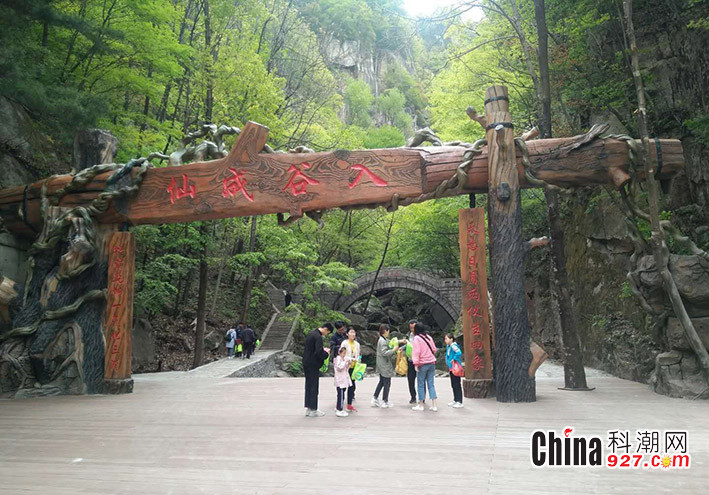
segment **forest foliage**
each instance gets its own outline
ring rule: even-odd
[[[11,0],[0,5],[0,93],[24,105],[60,148],[68,149],[75,131],[89,127],[107,128],[120,139],[118,162],[175,148],[184,134],[207,122],[240,126],[250,120],[269,126],[269,145],[281,149],[304,145],[316,150],[396,147],[404,145],[417,127],[432,126],[442,139],[471,141],[483,136],[483,130],[464,113],[468,104],[482,110],[485,87],[501,83],[509,87],[516,129],[532,128],[537,119],[534,0],[479,0],[440,10],[432,19],[410,19],[399,0]],[[238,319],[244,299],[241,289],[250,277],[257,281],[251,306],[258,309],[265,279],[291,291],[301,287],[305,328],[332,314],[315,297],[322,287],[347,291],[354,276],[377,268],[386,249],[384,265],[417,268],[452,277],[458,272],[457,211],[468,204],[467,196],[414,205],[390,213],[383,210],[327,212],[322,227],[307,218],[283,229],[272,216],[259,219],[252,252],[250,218],[181,225],[145,226],[135,229],[138,241],[137,312],[148,315],[195,307],[198,260],[206,256],[211,276],[208,297],[227,315]],[[584,132],[598,114],[611,115],[633,134],[634,90],[623,39],[617,0],[547,0],[554,126],[556,136]],[[674,24],[706,32],[709,7],[705,0],[637,0],[636,11],[669,16]],[[524,193],[525,235],[544,235],[546,228],[544,195]],[[687,111],[679,117],[682,129],[709,145],[707,106],[682,102]],[[478,22],[456,15],[474,3],[485,14]],[[661,132],[667,120],[650,105],[651,119]]]

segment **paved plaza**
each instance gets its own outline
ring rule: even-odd
[[[593,392],[567,392],[556,389],[563,384],[560,367],[546,363],[537,375],[538,402],[529,404],[501,404],[492,399],[466,401],[466,408],[453,410],[444,405],[452,398],[448,378],[437,378],[436,385],[443,405],[437,413],[410,411],[405,378],[394,378],[392,388],[393,409],[370,408],[369,401],[377,380],[370,375],[358,387],[356,403],[360,411],[347,418],[336,418],[333,411],[335,395],[331,377],[321,379],[320,407],[328,413],[324,418],[304,418],[302,378],[237,379],[218,376],[242,364],[221,362],[201,372],[136,375],[134,394],[118,396],[74,396],[0,401],[0,493],[5,494],[218,494],[225,493],[296,494],[344,493],[349,494],[400,494],[565,493],[706,493],[709,482],[709,435],[705,423],[709,415],[709,403],[672,399],[654,394],[644,385],[589,371],[589,385],[597,387]],[[609,429],[687,430],[691,469],[609,469],[605,467],[533,468],[530,462],[530,435],[537,428],[559,432],[571,426],[577,435],[596,435],[606,438]]]

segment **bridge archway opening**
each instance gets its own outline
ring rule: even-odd
[[[408,330],[407,322],[412,318],[416,318],[435,330],[446,331],[450,330],[455,324],[455,315],[451,315],[439,302],[428,294],[418,290],[405,288],[385,288],[374,291],[373,296],[367,304],[368,293],[348,306],[341,309],[343,312],[357,314],[364,318],[368,326],[383,323],[387,323],[403,332]],[[366,312],[364,310],[367,305]]]
[[[361,313],[364,308],[360,301],[366,300],[371,291],[378,298],[408,301],[403,308],[395,309],[396,313],[391,320],[407,320],[417,316],[418,307],[430,306],[430,313],[435,316],[430,322],[440,329],[450,328],[457,320],[460,315],[461,305],[461,283],[459,278],[443,278],[427,272],[405,268],[389,267],[377,272],[366,273],[353,280],[355,287],[349,294],[335,296],[331,301],[330,307],[339,311],[351,311],[355,313]]]

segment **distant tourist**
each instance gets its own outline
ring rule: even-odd
[[[236,327],[236,336],[235,357],[241,357],[243,353],[243,338],[242,340],[244,326],[243,322],[239,322]]]
[[[433,411],[438,411],[436,403],[437,398],[434,381],[435,375],[435,366],[436,360],[435,353],[437,349],[433,340],[428,334],[422,323],[416,323],[413,330],[414,338],[412,344],[412,360],[417,372],[418,398],[418,404],[411,409],[418,411],[423,411],[424,407],[427,389],[432,404],[429,409]]]
[[[374,407],[390,408],[394,406],[389,400],[389,395],[391,384],[391,378],[396,374],[394,366],[394,358],[399,348],[398,343],[393,347],[389,346],[388,338],[390,334],[390,327],[386,324],[381,324],[379,328],[379,337],[376,349],[376,369],[380,376],[378,384],[376,388],[371,402]],[[382,402],[379,401],[379,395],[383,389]]]
[[[284,308],[286,308],[291,305],[292,301],[292,297],[290,293],[286,290],[283,290],[284,298]]]
[[[226,347],[228,352],[228,359],[233,359],[234,355],[234,350],[236,343],[236,331],[234,328],[230,328],[227,332],[225,336],[226,343]]]
[[[256,340],[256,336],[254,331],[250,326],[246,325],[242,332],[242,338],[244,349],[244,359],[250,359],[252,353],[253,353]]]
[[[349,371],[352,382],[347,391],[347,410],[350,412],[355,412],[358,410],[352,405],[355,399],[356,381],[353,376],[354,368],[357,363],[361,361],[360,343],[356,341],[356,331],[353,327],[349,327],[347,333],[347,340],[343,341],[340,347],[346,349],[346,356],[351,359]]]
[[[417,394],[416,379],[417,373],[412,360],[412,343],[415,335],[413,330],[417,320],[412,318],[409,322],[409,330],[408,343],[405,348],[407,359],[407,378],[410,396],[410,404],[417,404]]]
[[[346,332],[346,327],[344,322],[340,321],[334,322],[335,330],[330,339],[330,347],[332,351],[331,361],[335,362],[334,361],[343,341],[347,339]]]
[[[324,416],[325,413],[318,409],[318,401],[320,368],[330,352],[330,348],[323,348],[322,338],[330,333],[333,329],[332,323],[325,323],[317,329],[310,332],[306,337],[304,343],[302,367],[304,372],[305,380],[305,400],[306,416],[311,417],[315,417]]]
[[[349,413],[343,410],[346,392],[352,384],[352,380],[350,376],[349,367],[352,358],[346,357],[347,351],[345,347],[340,347],[333,363],[334,373],[334,381],[337,393],[336,411],[336,416],[341,417],[347,417]]]
[[[461,359],[462,353],[459,346],[451,333],[446,333],[444,338],[446,346],[446,363],[449,369],[449,373],[454,400],[447,405],[450,407],[459,408],[463,407],[463,398],[461,382],[461,377],[454,374],[453,369],[456,363],[462,368],[462,363]]]

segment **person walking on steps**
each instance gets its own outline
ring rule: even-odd
[[[458,408],[464,407],[462,402],[463,396],[460,376],[456,376],[453,372],[454,363],[456,363],[462,367],[462,363],[461,359],[462,353],[459,346],[451,333],[446,333],[444,338],[446,346],[446,363],[449,369],[449,373],[454,400],[448,404],[449,407]]]
[[[343,346],[338,349],[338,354],[333,362],[334,374],[334,380],[337,393],[336,411],[336,416],[341,417],[347,417],[349,413],[343,410],[345,400],[346,392],[352,383],[349,373],[349,366],[351,359],[346,356],[346,350]]]
[[[228,354],[228,358],[229,360],[233,359],[234,355],[234,349],[236,341],[236,331],[234,328],[230,328],[227,332],[225,336],[226,346]]]
[[[414,327],[417,322],[416,318],[409,321],[409,331],[408,342],[406,345],[405,350],[407,358],[407,378],[410,396],[410,404],[417,404],[417,392],[416,381],[417,373],[412,360],[412,345],[414,337]]]
[[[379,337],[376,349],[376,369],[380,376],[379,381],[374,393],[371,403],[373,407],[390,408],[394,406],[389,400],[389,395],[391,384],[391,378],[396,375],[393,358],[398,350],[398,343],[393,347],[389,347],[388,339],[390,332],[390,326],[387,324],[381,324],[379,328]],[[382,402],[379,401],[379,395],[383,389]]]
[[[323,337],[326,337],[333,329],[332,323],[327,322],[315,330],[311,331],[306,337],[304,342],[302,366],[305,378],[305,399],[304,403],[307,417],[315,417],[324,416],[325,413],[318,409],[318,401],[320,369],[330,352],[329,348],[323,346]]]
[[[428,408],[432,411],[437,411],[437,396],[434,381],[435,376],[436,348],[432,338],[428,334],[423,324],[417,322],[414,326],[414,337],[412,345],[412,360],[417,371],[418,398],[419,403],[411,409],[423,412],[427,388],[432,405]]]
[[[361,361],[360,343],[356,341],[356,331],[353,327],[349,327],[347,333],[347,339],[342,342],[341,347],[346,348],[346,356],[351,359],[349,371],[352,382],[351,386],[347,389],[347,412],[355,412],[358,410],[352,405],[355,399],[356,381],[352,375],[353,375],[355,364]]]

